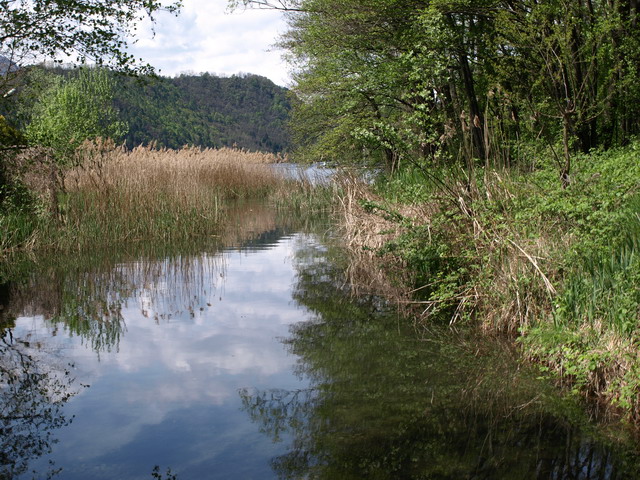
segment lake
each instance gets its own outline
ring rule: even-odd
[[[237,210],[242,234],[172,251],[91,252],[82,258],[25,260],[24,274],[0,287],[0,395],[0,478],[113,479],[260,479],[283,478],[336,479],[462,478],[475,479],[596,479],[635,478],[639,463],[633,444],[588,421],[584,406],[575,399],[563,399],[547,379],[522,363],[507,341],[480,338],[469,332],[436,325],[417,331],[410,320],[401,317],[378,296],[353,296],[343,276],[346,259],[326,223],[304,227],[280,224],[266,206],[253,206]]]

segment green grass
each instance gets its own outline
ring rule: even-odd
[[[378,266],[404,285],[404,296],[409,291],[423,322],[469,322],[487,331],[508,333],[519,340],[523,353],[576,392],[623,409],[627,418],[640,422],[640,358],[634,345],[640,344],[640,142],[624,148],[575,156],[570,185],[564,189],[551,155],[525,159],[526,169],[497,170],[477,167],[473,170],[408,168],[380,182],[369,196],[361,197],[362,216],[372,215],[385,220],[382,228],[372,216],[370,237],[391,232],[391,237],[380,247],[372,247],[382,260]]]

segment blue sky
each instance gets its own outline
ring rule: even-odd
[[[207,72],[220,75],[230,75],[240,73],[253,73],[267,77],[279,85],[287,86],[290,82],[286,66],[281,57],[283,53],[273,46],[277,39],[286,29],[286,24],[282,13],[268,10],[248,10],[229,13],[227,7],[227,0],[185,0],[183,9],[177,18],[169,14],[157,14],[154,37],[150,23],[141,24],[137,43],[131,47],[131,52],[136,58],[141,57],[159,70],[161,75],[172,76],[182,73],[198,73]]]

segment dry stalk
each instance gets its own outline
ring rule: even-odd
[[[345,176],[340,179],[341,195],[339,199],[339,214],[345,242],[351,258],[347,273],[347,279],[356,293],[362,293],[379,295],[394,303],[404,311],[414,310],[416,306],[411,300],[412,291],[407,287],[405,266],[395,257],[388,255],[381,256],[378,252],[383,246],[403,233],[403,228],[396,223],[376,213],[365,210],[361,205],[362,200],[381,203],[382,199],[374,194],[368,185],[353,176]],[[394,205],[405,219],[414,219],[415,223],[424,222],[427,217],[424,210],[416,206]],[[389,275],[392,271],[396,275]]]
[[[215,149],[204,149],[193,147],[186,147],[181,150],[157,149],[141,146],[129,151],[108,141],[85,142],[77,152],[78,166],[68,172],[65,177],[65,184],[68,189],[87,190],[96,190],[102,193],[108,193],[116,187],[133,189],[139,191],[180,191],[186,186],[188,190],[201,185],[226,187],[231,190],[238,189],[246,190],[265,182],[275,182],[277,176],[264,165],[277,161],[277,156],[269,154],[248,152],[231,148]]]

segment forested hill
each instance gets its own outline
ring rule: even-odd
[[[291,105],[289,90],[275,84],[267,78],[249,74],[220,77],[206,73],[198,75],[181,75],[177,77],[126,76],[110,72],[110,97],[113,102],[119,120],[125,122],[128,127],[124,140],[129,148],[154,143],[159,147],[178,148],[188,145],[207,147],[235,146],[252,151],[260,151],[277,153],[289,150],[288,122]],[[70,68],[34,66],[23,70],[20,94],[8,97],[0,107],[0,114],[8,118],[12,124],[23,130],[30,123],[32,110],[41,97],[53,94],[51,89],[60,84],[61,77],[69,80],[79,75],[79,69]]]
[[[179,148],[187,144],[207,147],[236,146],[252,150],[278,152],[287,151],[289,144],[286,125],[290,108],[290,102],[285,88],[277,86],[267,78],[255,75],[219,77],[205,73],[201,75],[183,75],[173,78],[162,77],[141,79],[118,76],[115,102],[123,120],[127,122],[129,129],[125,139],[129,147],[156,142],[159,147]]]

